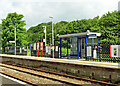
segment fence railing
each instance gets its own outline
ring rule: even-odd
[[[86,58],[86,60],[91,61],[105,62],[119,63],[120,63],[120,57],[110,57],[110,45],[117,45],[115,44],[99,44],[98,46],[102,47],[98,49],[99,53],[97,53],[99,57],[97,58]],[[119,53],[120,53],[120,52],[119,51]]]
[[[27,55],[27,47],[18,47],[17,45],[16,50],[16,54],[19,55]],[[11,46],[7,47],[5,47],[5,52],[6,54],[10,54],[14,55],[15,53],[15,47]]]

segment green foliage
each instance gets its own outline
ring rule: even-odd
[[[98,17],[100,16],[95,17],[92,19],[83,19],[69,22],[65,21],[62,21],[57,23],[53,25],[54,27],[54,35],[55,45],[59,46],[58,45],[60,44],[58,36],[58,34],[61,35],[75,33],[87,32],[85,31],[90,30],[92,32],[97,32],[101,33],[100,42],[101,43],[109,43],[116,44],[114,43],[120,44],[120,11],[115,11],[113,12],[109,12],[105,14],[100,18]],[[42,42],[45,37],[45,35],[44,31],[43,26],[46,26],[47,40],[47,46],[51,45],[52,41],[52,24],[51,22],[38,24],[38,25],[34,27],[30,27],[26,32],[26,29],[24,27],[26,24],[24,20],[21,19],[24,17],[22,14],[17,14],[16,12],[14,13],[9,13],[7,17],[5,17],[7,18],[2,20],[2,24],[0,24],[0,38],[2,38],[2,42],[1,40],[0,42],[0,46],[2,43],[3,50],[7,45],[8,40],[9,41],[14,41],[15,34],[14,32],[16,26],[16,33],[17,37],[16,42],[17,40],[17,46],[25,46],[35,42]],[[64,40],[62,40],[62,44],[65,45],[66,45],[66,41]],[[13,46],[15,45],[11,43],[10,43],[8,45]],[[2,37],[1,36],[2,33]]]
[[[85,19],[74,21],[69,22],[65,21],[57,22],[59,23],[54,24],[54,31],[55,45],[59,45],[60,44],[59,39],[57,35],[57,34],[61,35],[75,33],[87,32],[85,31],[90,30],[92,32],[98,32],[102,34],[100,38],[100,43],[116,43],[120,44],[120,16],[119,18],[120,14],[120,11],[115,11],[111,13],[109,12],[105,14],[100,18],[98,17],[100,16],[95,17],[92,19]],[[30,43],[41,41],[44,39],[44,35],[42,26],[46,25],[47,31],[47,44],[51,45],[50,44],[52,33],[52,26],[51,22],[47,22],[49,23],[43,23],[38,25],[34,27],[28,28],[30,29],[26,32],[28,32],[30,39],[32,36],[32,39],[28,40]],[[63,39],[63,46],[66,43]]]
[[[0,23],[0,49],[2,46],[2,25]],[[1,54],[1,50],[0,52]]]
[[[12,41],[14,41],[15,39],[15,27],[16,29],[16,39],[17,46],[24,46],[28,44],[27,40],[26,42],[27,34],[26,36],[27,33],[25,28],[23,28],[26,24],[24,20],[21,19],[24,17],[22,14],[17,14],[16,12],[14,13],[9,13],[7,17],[5,18],[7,19],[3,19],[2,22],[2,44],[3,50],[5,46],[6,47],[7,46],[7,42]],[[14,44],[10,43],[8,45],[14,46]]]
[[[118,43],[119,45],[120,41],[117,39],[119,39],[120,29],[119,25],[120,27],[120,21],[118,13],[119,15],[120,11],[116,12],[118,11],[115,11],[111,13],[109,12],[105,15],[102,16],[99,21],[99,25],[101,34],[102,34],[100,42],[103,43],[107,43],[105,42],[110,43]]]

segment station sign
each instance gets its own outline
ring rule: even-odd
[[[8,41],[11,43],[15,43],[15,41]]]
[[[87,37],[90,38],[97,38],[96,34],[91,34]]]

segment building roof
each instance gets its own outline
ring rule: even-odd
[[[68,34],[64,35],[60,35],[58,36],[59,38],[72,37],[83,36],[87,36],[85,35],[89,36],[92,35],[101,36],[101,33],[89,32],[88,30],[87,32],[79,33]]]

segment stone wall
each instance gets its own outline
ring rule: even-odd
[[[101,80],[107,80],[111,79],[112,82],[119,81],[120,81],[120,70],[118,69],[108,68],[102,67],[98,67],[85,65],[75,64],[67,63],[53,62],[45,61],[35,60],[19,59],[7,57],[3,58],[2,59],[3,62],[7,62],[16,64],[20,64],[22,65],[34,67],[46,70],[57,72],[61,73],[68,74],[72,75],[77,76],[88,78],[93,78]]]

